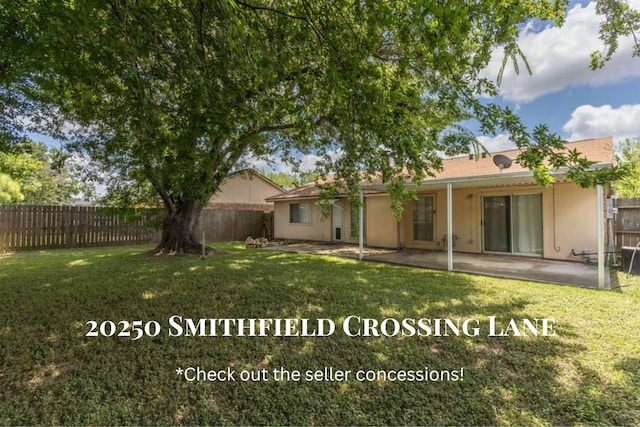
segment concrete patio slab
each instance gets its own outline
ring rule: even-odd
[[[568,261],[559,261],[530,257],[461,253],[453,252],[453,271],[458,272],[496,277],[515,279],[576,286],[597,289],[598,285],[597,265]],[[447,270],[447,253],[439,251],[397,250],[364,247],[363,260],[389,263],[438,270]],[[285,245],[263,248],[272,250],[338,256],[358,259],[359,249],[357,245],[326,243],[295,243]],[[608,269],[605,273],[606,282],[605,289],[610,289]]]

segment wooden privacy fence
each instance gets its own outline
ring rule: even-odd
[[[159,239],[159,233],[154,226],[157,222],[158,209],[107,209],[100,207],[33,205],[0,205],[0,252],[24,250],[103,246],[148,243]]]
[[[615,235],[616,239],[615,244],[617,248],[626,247],[635,247],[640,241],[640,198],[634,198],[630,199],[614,199],[614,205],[617,209],[617,213],[615,216]]]
[[[218,241],[240,241],[245,240],[248,236],[255,237],[265,237],[269,238],[272,234],[272,223],[270,220],[272,213],[253,210],[204,209],[201,216],[200,221],[196,226],[196,230],[205,232],[205,242]]]
[[[163,211],[159,209],[108,209],[100,207],[71,206],[21,205],[0,205],[0,252],[30,250],[154,243],[160,241],[161,233],[157,228]],[[247,236],[271,238],[273,231],[272,213],[252,210],[230,210],[204,209],[201,218],[202,227],[198,224],[196,230],[200,233],[204,230],[206,242],[244,240]]]

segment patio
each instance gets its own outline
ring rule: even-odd
[[[598,270],[596,264],[585,264],[581,262],[559,261],[527,257],[480,254],[461,253],[455,252],[453,256],[453,271],[458,272],[513,279],[517,279],[598,289]],[[398,250],[364,247],[363,260],[403,265],[439,270],[447,270],[447,253],[442,251]],[[360,249],[355,245],[312,242],[314,243],[297,243],[268,247],[263,249],[303,253],[338,256],[358,259]],[[609,272],[605,268],[605,289],[610,289]]]

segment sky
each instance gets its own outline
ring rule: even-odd
[[[602,69],[595,71],[589,70],[590,52],[603,50],[603,43],[598,37],[598,30],[602,17],[595,13],[595,2],[582,1],[571,3],[564,25],[558,28],[548,25],[527,24],[521,34],[518,42],[532,69],[530,76],[522,65],[517,75],[512,67],[505,70],[499,96],[491,101],[512,107],[529,128],[545,122],[552,131],[568,141],[572,141],[611,136],[618,142],[630,137],[640,136],[640,58],[631,56],[633,41],[631,37],[620,40],[619,48],[609,63]],[[496,150],[512,148],[505,134],[494,137],[482,137],[481,141],[491,150]],[[485,72],[488,77],[497,75],[503,57],[497,52]],[[636,9],[640,8],[640,0],[631,0],[629,4]]]
[[[640,136],[640,58],[632,56],[633,38],[621,39],[617,52],[604,68],[596,71],[589,70],[590,54],[594,51],[603,50],[604,46],[598,36],[599,23],[604,19],[595,13],[595,3],[583,0],[571,2],[564,25],[558,28],[546,23],[529,23],[525,25],[518,42],[532,69],[532,74],[527,73],[526,68],[521,63],[519,75],[515,73],[513,67],[506,67],[498,96],[490,100],[515,110],[529,129],[539,124],[547,124],[551,131],[568,141],[612,136],[616,143],[630,137]],[[489,136],[477,135],[480,142],[491,152],[515,148],[506,135]],[[290,172],[291,168],[278,158],[270,164],[264,161],[252,161],[255,169]],[[503,56],[500,50],[494,52],[492,61],[484,72],[487,77],[496,79]],[[302,170],[312,170],[318,157],[307,155],[302,158]],[[630,0],[631,7],[640,10],[640,0]]]

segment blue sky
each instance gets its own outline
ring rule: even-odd
[[[640,59],[631,55],[633,41],[630,37],[620,41],[619,49],[609,63],[602,70],[592,71],[588,68],[591,52],[604,49],[598,37],[598,26],[603,18],[595,13],[595,4],[587,1],[571,3],[564,26],[558,28],[528,24],[520,36],[519,43],[533,70],[530,76],[522,66],[519,76],[509,67],[505,72],[498,97],[491,100],[512,107],[529,127],[545,122],[552,131],[569,141],[611,136],[617,141],[640,135]],[[481,138],[490,150],[497,150],[509,147],[506,135]],[[495,52],[493,60],[485,72],[488,77],[496,77],[502,56],[500,52]],[[640,0],[631,0],[629,4],[636,9],[640,8]]]

